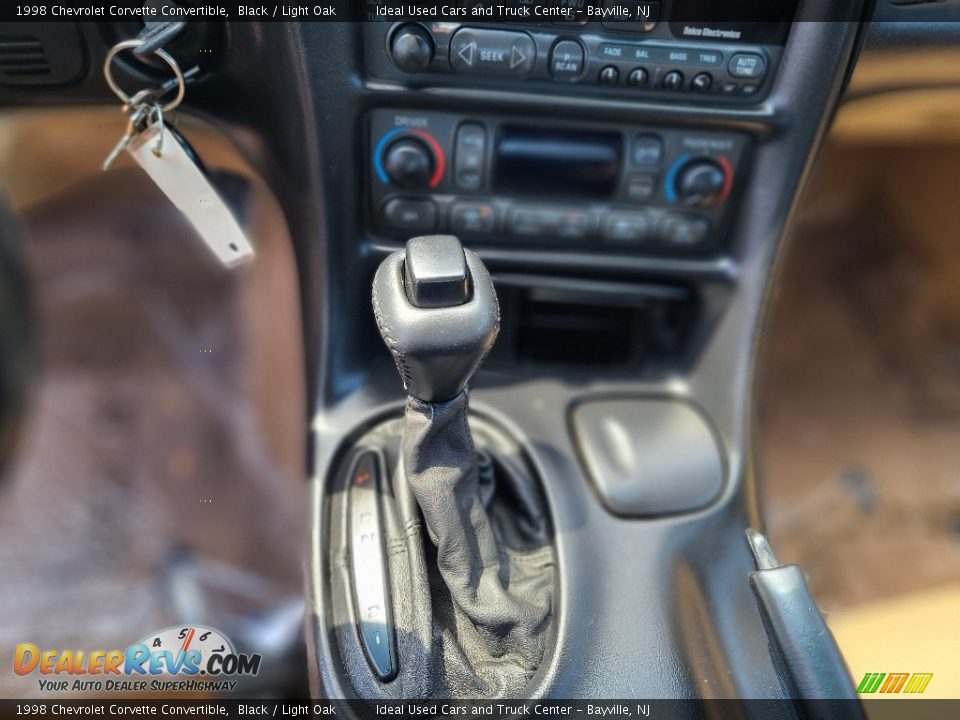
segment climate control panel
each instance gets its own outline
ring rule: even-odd
[[[418,233],[453,232],[472,242],[514,247],[545,245],[647,254],[708,255],[720,251],[748,144],[746,136],[733,133],[609,124],[534,121],[529,119],[382,109],[373,111],[369,118],[369,213],[374,231],[402,239]]]

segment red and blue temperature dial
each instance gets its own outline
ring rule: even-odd
[[[373,155],[373,162],[376,175],[382,183],[408,189],[431,189],[438,186],[444,175],[446,163],[443,149],[434,137],[423,130],[412,128],[396,128],[384,134],[376,144]]]
[[[718,206],[729,196],[733,183],[733,170],[729,159],[725,156],[694,156],[683,154],[677,158],[667,171],[664,186],[664,196],[668,202],[693,207],[707,208]]]

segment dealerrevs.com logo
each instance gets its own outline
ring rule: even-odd
[[[120,692],[160,691],[165,692],[221,692],[234,690],[237,684],[233,677],[258,675],[262,656],[258,654],[241,654],[236,652],[232,643],[224,634],[210,627],[193,625],[171,627],[152,634],[124,649],[98,650],[42,650],[32,643],[17,644],[14,656],[14,672],[21,677],[39,673],[39,689],[43,691]]]

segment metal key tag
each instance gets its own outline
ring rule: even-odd
[[[203,240],[226,266],[232,267],[254,258],[254,250],[231,211],[175,133],[164,127],[162,117],[155,116],[147,126],[131,140],[125,149],[171,201],[184,215]]]

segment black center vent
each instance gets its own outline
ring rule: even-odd
[[[38,77],[51,74],[51,66],[40,40],[34,36],[28,35],[5,35],[0,37],[0,72],[5,79],[10,78]]]
[[[0,24],[0,84],[21,86],[65,84],[79,80],[82,76],[86,65],[84,48],[75,23],[54,23],[25,22]]]

